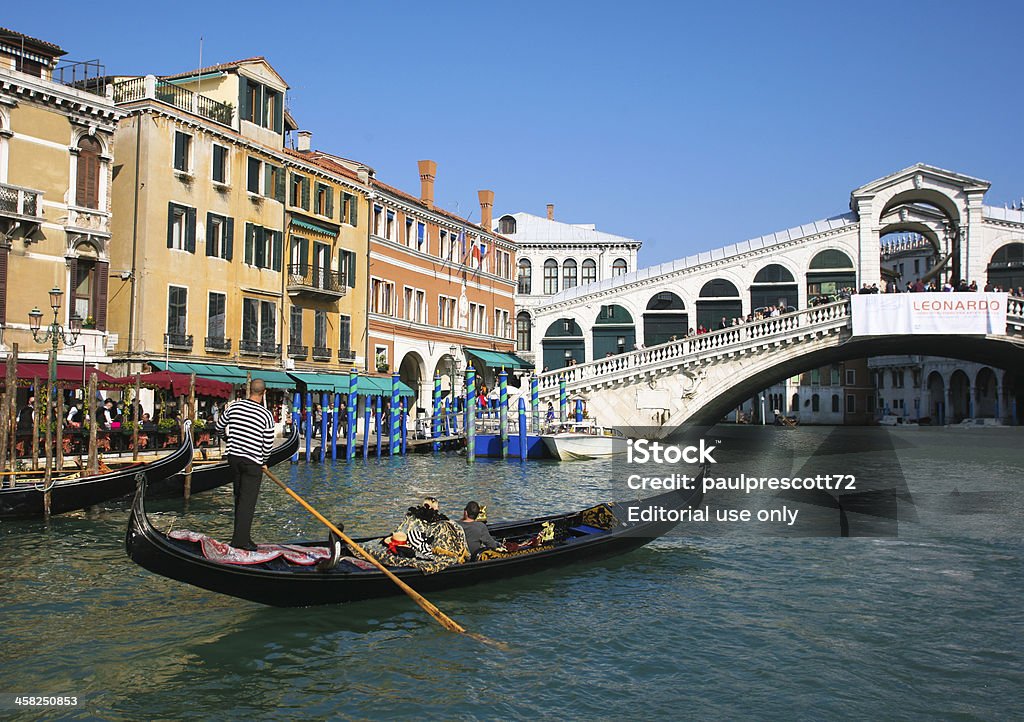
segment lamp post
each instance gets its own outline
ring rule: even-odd
[[[57,350],[61,344],[70,347],[76,345],[77,340],[80,333],[82,320],[75,312],[71,314],[68,331],[58,321],[58,316],[61,306],[63,291],[55,286],[49,291],[50,305],[53,311],[53,322],[43,331],[42,322],[43,314],[38,307],[34,307],[29,313],[29,322],[33,337],[37,343],[44,344],[48,341],[52,343],[48,367],[50,388],[53,389],[57,378]]]

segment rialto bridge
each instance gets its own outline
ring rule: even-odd
[[[851,193],[849,213],[565,291],[536,309],[531,325],[531,348],[541,375],[541,395],[549,400],[557,393],[559,376],[566,378],[570,392],[586,398],[590,412],[606,423],[629,428],[659,427],[665,436],[684,423],[713,422],[744,399],[786,377],[838,361],[892,353],[929,354],[982,362],[1001,368],[1021,367],[1022,302],[1010,299],[1007,333],[981,337],[918,336],[850,337],[849,303],[835,302],[809,307],[809,300],[825,301],[843,289],[885,284],[881,255],[885,236],[913,231],[932,245],[923,276],[941,282],[962,280],[1013,289],[1024,285],[1024,212],[983,205],[989,182],[921,164],[859,187]],[[721,320],[747,316],[759,307],[781,304],[799,310],[777,317],[720,330]],[[687,336],[700,325],[713,332]]]

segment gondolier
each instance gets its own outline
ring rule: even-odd
[[[242,549],[255,550],[256,546],[251,538],[251,528],[264,469],[274,441],[274,419],[270,412],[263,404],[266,388],[265,380],[255,378],[251,383],[249,397],[231,404],[219,417],[216,426],[217,430],[227,441],[227,456],[234,489],[234,530],[230,546]]]

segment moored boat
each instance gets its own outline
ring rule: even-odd
[[[563,423],[553,430],[541,435],[541,439],[552,456],[561,460],[572,460],[604,458],[626,453],[628,446],[627,438],[617,429],[600,426],[592,422]]]
[[[125,541],[127,555],[138,564],[156,574],[222,594],[273,606],[290,607],[340,603],[403,594],[401,590],[381,572],[345,562],[322,571],[312,564],[292,563],[279,556],[271,561],[227,563],[219,558],[208,558],[211,541],[188,532],[164,533],[154,527],[145,510],[146,484],[141,482],[131,510]],[[481,560],[454,564],[431,574],[412,567],[394,567],[391,571],[422,594],[486,582],[499,582],[513,577],[622,554],[642,546],[671,530],[679,521],[666,521],[656,514],[649,517],[654,521],[630,522],[630,507],[680,509],[701,504],[702,490],[677,489],[648,499],[599,504],[584,510],[489,525],[492,535],[510,549],[520,550]],[[288,558],[322,552],[334,545],[321,541],[265,546],[279,550]],[[356,540],[361,543],[380,541],[373,538]]]

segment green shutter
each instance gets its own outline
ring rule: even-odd
[[[301,206],[306,210],[310,210],[310,179],[307,177],[301,177]]]
[[[276,174],[275,199],[283,203],[285,202],[286,192],[285,173],[283,168],[277,168],[278,172]]]
[[[226,220],[224,232],[224,258],[229,261],[231,261],[233,256],[233,241],[234,223],[233,218],[229,217]]]
[[[273,173],[274,166],[269,163],[264,163],[264,176],[263,195],[267,197],[274,197],[275,190],[274,187],[274,181],[275,181]]]
[[[174,213],[176,206],[172,201],[168,205],[167,237],[167,248],[173,248],[173,239]]]
[[[283,233],[280,231],[270,231],[273,235],[273,246],[272,250],[273,254],[273,270],[278,271],[282,271],[283,251]]]
[[[254,265],[254,251],[255,227],[250,223],[245,223],[244,250],[244,262],[249,265]]]
[[[358,226],[358,207],[359,197],[355,195],[352,196],[352,201],[350,205],[351,210],[350,215],[350,225],[354,226]]]
[[[247,79],[243,76],[239,74],[239,97],[240,119],[250,120],[252,110],[249,104],[248,83]]]
[[[273,119],[274,129],[277,133],[283,133],[283,119],[284,97],[284,93],[278,93],[278,101],[275,105],[275,118]]]
[[[185,250],[191,253],[195,253],[196,247],[196,228],[197,216],[195,207],[186,209],[186,229]]]
[[[356,287],[356,253],[351,251],[346,251],[347,257],[348,283],[348,287],[352,288]]]
[[[325,215],[333,220],[334,200],[334,189],[328,186],[325,186],[326,192],[326,202]]]
[[[254,265],[259,268],[266,268],[266,257],[265,229],[259,226],[254,226]]]
[[[206,234],[206,256],[215,256],[215,250],[213,242],[213,235],[211,232],[211,228],[213,224],[214,214],[208,212],[207,217],[205,230]]]

